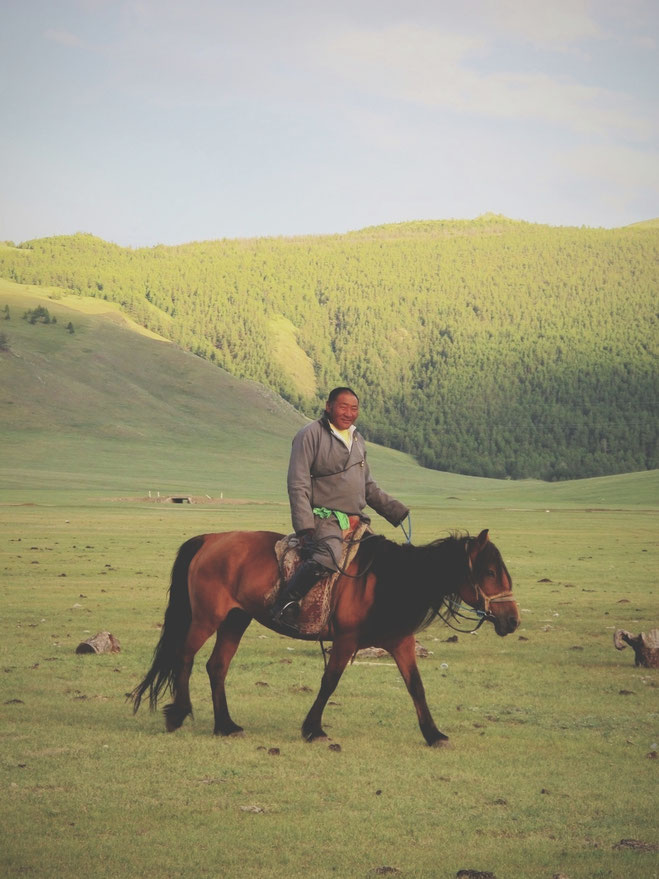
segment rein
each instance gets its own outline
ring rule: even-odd
[[[438,613],[438,615],[447,626],[457,632],[464,633],[472,633],[477,631],[484,622],[488,619],[488,615],[483,611],[478,610],[462,603],[447,599],[446,604],[448,605],[446,614]],[[475,628],[467,629],[460,629],[451,622],[451,617],[458,617],[469,622],[476,622]],[[463,610],[470,612],[465,614]],[[470,615],[475,614],[476,616]]]
[[[373,559],[365,566],[365,568],[353,575],[348,573],[347,569],[343,568],[337,559],[330,545],[328,538],[321,538],[316,544],[325,543],[328,550],[334,560],[338,573],[350,579],[358,579],[364,576],[369,571],[373,564]],[[356,544],[360,544],[377,536],[377,535],[371,532],[368,532],[358,539],[354,539],[352,535],[346,540],[344,538],[344,544],[347,544],[349,548]]]
[[[465,543],[465,550],[467,557],[469,582],[475,593],[478,604],[482,604],[482,608],[469,605],[448,599],[447,604],[450,608],[446,616],[439,614],[441,618],[450,628],[462,633],[469,633],[476,632],[485,621],[495,622],[495,618],[491,610],[491,605],[496,603],[514,601],[515,599],[512,591],[503,591],[492,596],[486,595],[474,578],[472,561],[468,551],[468,539]],[[451,616],[460,618],[470,622],[476,622],[476,626],[471,629],[460,629],[453,625],[450,620]]]
[[[406,518],[399,523],[402,531],[406,539],[407,544],[412,544],[412,522],[411,515],[412,514],[408,513]],[[407,530],[405,523],[407,523],[409,530]]]

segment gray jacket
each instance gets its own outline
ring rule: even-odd
[[[360,514],[367,504],[393,525],[399,525],[409,512],[406,506],[380,489],[371,477],[366,458],[365,440],[355,429],[351,450],[331,431],[327,416],[302,427],[293,440],[287,480],[293,527],[296,532],[315,527],[313,507],[323,507],[351,514]]]

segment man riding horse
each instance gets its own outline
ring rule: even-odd
[[[358,399],[350,388],[336,388],[330,395],[323,418],[304,427],[294,439],[288,479],[293,525],[304,546],[304,560],[285,588],[275,610],[282,622],[272,621],[271,596],[279,574],[276,547],[285,535],[270,531],[234,531],[202,534],[188,539],[179,549],[172,568],[168,605],[150,669],[130,695],[136,712],[145,695],[154,709],[163,690],[170,689],[173,701],[164,708],[167,731],[177,730],[192,712],[189,682],[196,654],[214,633],[217,640],[206,665],[211,687],[216,735],[231,736],[244,731],[229,714],[225,685],[226,675],[243,635],[252,620],[292,637],[307,637],[285,622],[297,620],[298,601],[318,578],[341,564],[344,517],[367,521],[362,509],[368,504],[395,526],[402,523],[408,508],[379,489],[370,476],[363,439],[353,427],[358,414]],[[331,620],[319,634],[319,640],[333,641],[318,693],[301,727],[306,742],[327,738],[322,726],[322,714],[346,667],[359,649],[369,646],[380,647],[391,653],[415,706],[419,727],[428,746],[446,746],[449,738],[437,728],[430,712],[416,660],[415,634],[439,616],[446,622],[457,614],[463,601],[476,610],[478,622],[491,621],[500,637],[516,631],[520,616],[512,591],[512,581],[500,553],[483,528],[477,537],[455,534],[420,547],[392,542],[379,534],[360,544],[349,575],[337,579],[336,601]]]
[[[349,529],[349,518],[355,516],[368,523],[362,511],[367,504],[394,526],[399,526],[410,512],[406,506],[380,489],[371,476],[366,458],[365,441],[354,425],[359,413],[359,400],[354,391],[347,387],[337,387],[330,392],[322,417],[302,428],[293,439],[287,481],[293,527],[299,541],[302,563],[282,589],[272,609],[273,620],[295,627],[300,608],[299,602],[322,577],[339,569],[343,546],[344,531]]]

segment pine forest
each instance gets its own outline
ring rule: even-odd
[[[552,227],[487,215],[472,221],[423,221],[374,227],[342,235],[214,241],[136,249],[120,247],[84,233],[0,246],[0,277],[117,302],[140,324],[237,376],[265,384],[312,418],[321,410],[328,390],[337,385],[351,385],[361,398],[360,429],[368,439],[410,453],[425,467],[481,476],[559,480],[657,468],[657,257],[659,225],[656,221],[615,229]]]

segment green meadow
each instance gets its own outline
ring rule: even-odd
[[[460,528],[474,533],[488,527],[511,572],[523,619],[519,632],[501,639],[486,625],[476,634],[457,634],[437,622],[418,636],[430,654],[419,662],[432,712],[453,748],[426,748],[409,697],[391,659],[358,659],[346,672],[324,716],[331,742],[306,744],[299,727],[317,691],[324,663],[318,644],[289,640],[252,623],[231,666],[227,687],[232,716],[246,729],[242,738],[215,738],[205,663],[212,644],[200,651],[191,684],[194,714],[176,734],[165,734],[161,712],[133,714],[124,697],[144,675],[159,635],[172,561],[181,542],[193,534],[237,528],[289,530],[284,482],[290,438],[303,418],[259,385],[244,383],[161,340],[139,334],[119,312],[109,315],[4,282],[0,305],[10,301],[9,348],[1,356],[3,405],[0,514],[3,626],[0,647],[3,841],[0,868],[7,877],[74,878],[93,871],[108,877],[268,877],[448,879],[461,870],[489,871],[499,879],[659,877],[659,840],[656,817],[659,726],[658,671],[635,667],[632,651],[616,652],[611,635],[619,627],[635,633],[657,627],[656,547],[659,477],[658,471],[559,483],[500,481],[423,470],[407,455],[373,446],[368,457],[378,482],[413,507],[413,541],[421,543]],[[121,641],[120,654],[95,656],[75,654],[78,643],[104,629]],[[55,325],[32,326],[19,315],[41,301],[58,317]],[[376,528],[395,540],[403,536],[378,518]],[[193,497],[192,505],[165,502],[173,493]]]

